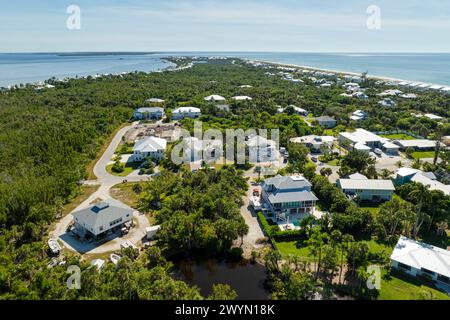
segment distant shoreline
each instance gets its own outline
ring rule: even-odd
[[[250,59],[245,59],[243,60],[270,64],[273,65],[283,67],[299,68],[314,71],[329,72],[327,73],[341,74],[355,76],[361,76],[361,73],[342,71],[343,70],[338,70],[319,68],[315,67],[298,65],[294,64],[282,63],[270,61]],[[446,87],[450,87],[450,85],[441,84],[435,83],[424,82],[422,81],[408,80],[395,78],[383,76],[372,76],[368,74],[367,78],[375,80],[389,81],[396,82],[403,82],[423,84],[432,85],[436,85]]]

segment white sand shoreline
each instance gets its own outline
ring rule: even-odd
[[[347,75],[356,76],[361,76],[361,73],[349,72],[340,70],[326,69],[308,66],[304,66],[300,65],[284,63],[262,60],[248,59],[244,59],[244,60],[257,62],[270,64],[272,65],[284,67],[299,68],[308,70],[326,72],[330,73]],[[450,85],[441,84],[435,83],[424,82],[422,81],[408,80],[395,78],[383,76],[375,76],[367,75],[367,78],[375,80],[389,81],[396,82],[403,82],[423,84],[430,85],[434,85],[446,87],[450,87]]]

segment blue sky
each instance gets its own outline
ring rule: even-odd
[[[0,17],[0,52],[104,51],[278,51],[301,52],[450,52],[450,1],[444,0],[342,0],[338,1],[304,0],[149,0],[118,1],[114,0],[38,0],[17,0],[1,4]],[[68,30],[66,26],[67,15],[66,10],[73,3],[81,8],[81,30]],[[365,24],[369,16],[366,11],[369,5],[377,5],[381,10],[381,30],[369,30]]]

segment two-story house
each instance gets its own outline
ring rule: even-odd
[[[300,175],[292,176],[284,176],[278,175],[276,176],[265,180],[262,185],[262,199],[266,207],[273,213],[280,213],[284,212],[288,214],[307,213],[314,213],[315,204],[318,199],[311,190],[312,184],[307,179]]]

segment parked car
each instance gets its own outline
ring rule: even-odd
[[[382,150],[378,148],[376,148],[375,147],[374,152],[377,156],[381,156],[382,154]]]
[[[318,159],[317,157],[311,157],[311,160],[316,163],[317,163]]]

